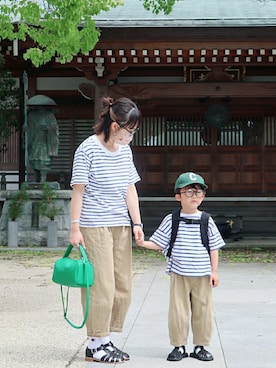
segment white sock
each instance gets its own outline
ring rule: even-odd
[[[183,354],[185,353],[185,347],[184,346],[180,346],[178,349],[182,355]]]
[[[102,340],[101,344],[104,345],[110,342],[110,336],[108,335],[109,336],[103,337],[100,339]]]
[[[103,337],[88,337],[88,348],[91,349],[95,349],[99,347],[100,345],[104,345],[110,342],[110,335]]]

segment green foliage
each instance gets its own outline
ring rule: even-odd
[[[93,17],[103,11],[107,11],[117,6],[125,4],[121,0],[42,0],[39,2],[35,0],[6,0],[4,4],[0,4],[0,39],[19,40],[26,41],[28,38],[32,40],[32,47],[28,49],[24,55],[25,60],[30,59],[36,68],[50,61],[56,55],[61,63],[72,60],[72,58],[80,52],[84,54],[92,50],[99,39],[100,35],[100,31],[96,27]],[[166,15],[170,12],[176,0],[135,0],[142,1],[145,8],[152,11],[156,14],[163,10]]]
[[[223,248],[219,251],[220,257],[220,261],[230,262],[235,263],[251,263],[255,262],[255,263],[259,262],[264,263],[276,263],[276,255],[275,248],[265,248],[264,246],[256,247],[244,247],[233,249],[227,249],[227,243],[225,249]],[[262,242],[260,239],[260,244]]]
[[[29,48],[24,56],[25,59],[30,59],[36,67],[50,61],[53,56],[59,57],[61,63],[71,60],[78,52],[87,53],[93,49],[99,38],[100,32],[95,26],[93,16],[97,15],[102,11],[107,11],[111,8],[116,6],[122,4],[121,0],[48,0],[42,1],[40,6],[36,1],[15,0],[5,1],[10,5],[0,4],[0,38],[10,40],[17,39],[25,41],[28,37],[34,41],[33,47]],[[13,22],[15,27],[11,26]]]
[[[56,200],[57,195],[56,191],[51,188],[49,184],[50,183],[44,183],[42,189],[41,197],[38,206],[38,214],[47,217],[52,221],[56,218],[55,217],[63,212],[63,210],[61,207],[57,207],[55,202]]]
[[[276,254],[274,246],[270,248],[265,248],[262,244],[262,240],[260,240],[260,247],[251,247],[250,244],[247,248],[242,242],[239,247],[235,249],[228,249],[227,245],[220,250],[219,251],[219,262],[236,263],[276,263]],[[133,246],[133,256],[134,264],[138,265],[142,265],[146,266],[148,262],[150,265],[154,262],[161,261],[166,263],[165,258],[161,251],[150,250],[137,246]],[[245,239],[244,241],[246,243],[248,242]]]
[[[27,192],[26,187],[21,187],[23,188],[18,191],[16,191],[9,202],[8,215],[8,216],[11,221],[15,221],[18,218],[23,214],[23,207],[25,202],[29,200],[29,196]]]
[[[244,248],[242,247],[234,250],[220,251],[220,255],[219,262],[232,263],[276,263],[276,256],[275,247],[269,248],[264,248],[262,245],[262,240],[260,240],[260,248]],[[49,263],[52,264],[56,259],[61,257],[64,253],[64,250],[58,251],[52,248],[50,253],[48,249],[47,251],[43,251],[36,249],[31,249],[38,247],[29,245],[28,250],[24,249],[17,250],[15,249],[9,249],[5,246],[0,246],[0,259],[7,261],[20,261],[20,263],[24,262],[25,264],[29,262],[31,267],[35,259],[36,264],[40,260],[41,264],[49,267]],[[133,270],[142,270],[146,268],[150,268],[154,265],[162,266],[165,270],[166,262],[164,255],[159,251],[150,250],[135,245],[133,248]]]
[[[143,0],[143,2],[145,9],[152,11],[155,14],[157,14],[161,12],[162,10],[167,16],[172,10],[174,5],[177,0]]]
[[[16,83],[10,72],[4,69],[5,62],[3,57],[4,56],[0,55],[0,141],[8,138],[11,133],[13,128],[18,129],[19,127],[19,90],[16,86]]]

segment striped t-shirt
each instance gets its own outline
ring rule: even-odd
[[[75,184],[85,184],[81,214],[80,219],[80,226],[85,227],[129,226],[130,226],[130,220],[126,203],[126,195],[129,184],[135,184],[140,178],[134,165],[132,152],[129,145],[119,145],[117,152],[111,152],[104,147],[96,135],[92,135],[82,142],[75,152],[73,166],[71,182],[71,187]]]
[[[207,250],[201,242],[200,224],[188,224],[183,221],[180,221],[177,235],[174,245],[173,245],[171,257],[167,259],[167,273],[173,272],[179,275],[197,277],[206,276],[211,274],[210,258]],[[172,227],[172,214],[168,214],[163,220],[157,229],[149,239],[164,249],[162,253],[166,254],[169,247]],[[208,225],[208,234],[210,251],[218,249],[225,245],[224,241],[211,216]],[[195,219],[200,219],[201,215],[200,211],[193,215],[181,213],[182,217]]]

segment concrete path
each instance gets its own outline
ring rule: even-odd
[[[152,264],[141,264],[136,267],[133,278],[133,297],[123,334],[113,334],[113,342],[131,355],[131,360],[123,365],[129,368],[147,368],[180,367],[193,368],[197,367],[222,368],[276,368],[275,342],[276,338],[276,264],[242,264],[220,263],[220,286],[214,290],[216,326],[211,344],[208,348],[215,358],[213,362],[201,362],[192,358],[186,358],[179,362],[169,362],[165,359],[172,348],[169,344],[167,320],[169,289],[169,278],[165,273],[165,261],[152,260]],[[38,262],[33,259],[21,261],[12,259],[7,255],[6,259],[2,256],[0,260],[0,368],[89,368],[102,365],[110,367],[115,365],[111,364],[89,363],[84,361],[84,352],[87,344],[85,328],[78,330],[72,328],[64,321],[60,297],[59,286],[52,283],[51,278],[54,259],[48,258],[42,259]],[[71,289],[70,300],[70,317],[76,324],[82,320],[79,293],[79,289]],[[193,348],[190,337],[187,351],[191,352]]]

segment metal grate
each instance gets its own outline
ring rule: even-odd
[[[157,117],[144,118],[143,123],[139,131],[133,140],[132,145],[137,146],[157,147],[172,146],[206,146],[210,145],[225,146],[274,146],[276,142],[276,117],[270,117],[264,118],[261,116],[233,117],[231,122],[224,125],[218,128],[209,125],[205,122],[203,117],[197,116],[189,117],[175,117],[171,118]]]

